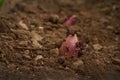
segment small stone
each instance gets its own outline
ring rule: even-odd
[[[44,27],[40,26],[37,28],[40,30],[44,30]]]
[[[57,48],[53,49],[51,49],[50,52],[51,55],[54,56],[58,56],[59,54],[59,49]]]
[[[44,38],[40,36],[37,32],[33,31],[31,33],[32,40],[31,38],[32,44],[32,46],[35,48],[41,48],[42,46],[42,45],[38,43]]]
[[[110,30],[114,29],[114,27],[109,25],[108,27],[107,25],[107,29],[111,29]]]
[[[37,48],[42,48],[42,46],[38,41],[34,40],[32,40],[32,47]]]
[[[101,50],[103,47],[99,44],[94,44],[93,47],[95,50]]]
[[[78,60],[73,63],[73,68],[77,68],[82,65],[84,64],[82,60]]]
[[[65,68],[66,70],[70,70],[70,68],[66,66]]]
[[[43,59],[43,56],[42,55],[38,55],[35,57],[35,61]]]
[[[24,23],[22,22],[24,21],[19,21],[19,23],[17,23],[21,26],[20,27],[26,30],[29,30],[28,26]]]
[[[33,31],[31,31],[31,36],[33,40],[38,41],[40,41],[44,38],[40,36],[37,32]]]
[[[59,16],[57,15],[51,15],[49,19],[49,21],[53,23],[57,23],[59,19]]]

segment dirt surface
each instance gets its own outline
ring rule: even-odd
[[[7,8],[4,6],[4,11],[0,17],[0,80],[120,80],[120,13],[120,0],[59,0],[61,1],[53,0],[18,0],[18,2],[10,1],[11,7]],[[70,58],[66,58],[58,51],[63,41],[66,37],[67,28],[62,24],[72,15],[77,15],[77,21],[75,25],[69,26],[69,29],[77,31],[77,35],[80,41],[84,41],[84,48],[82,52],[82,56],[76,59]]]

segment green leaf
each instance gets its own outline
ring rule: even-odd
[[[4,0],[0,0],[0,7],[2,7],[4,2]]]
[[[33,24],[32,24],[29,26],[33,29],[37,26]]]

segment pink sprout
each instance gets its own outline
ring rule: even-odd
[[[77,17],[78,16],[74,15],[72,16],[66,21],[65,21],[63,25],[66,26],[70,26],[75,24]]]
[[[81,52],[83,47],[83,43],[78,41],[77,34],[72,35],[74,34],[69,34],[66,39],[62,44],[60,48],[60,50],[61,54],[69,58],[72,57],[77,58]]]

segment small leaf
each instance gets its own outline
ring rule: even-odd
[[[34,23],[30,25],[31,30],[32,29],[36,28],[36,23],[35,25]]]
[[[4,2],[4,0],[0,0],[0,7],[2,7]]]

